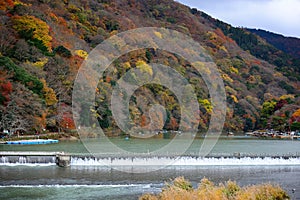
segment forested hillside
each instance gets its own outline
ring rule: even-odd
[[[171,0],[93,0],[89,1],[69,0],[5,0],[0,2],[0,129],[23,130],[28,133],[45,130],[50,131],[68,131],[76,129],[72,118],[72,90],[75,77],[83,61],[87,59],[89,52],[107,38],[123,31],[141,27],[163,27],[173,29],[190,36],[201,44],[213,58],[224,81],[227,97],[227,115],[225,125],[225,131],[247,131],[262,128],[272,128],[278,130],[300,129],[300,99],[299,95],[300,85],[300,61],[289,56],[268,43],[262,38],[243,29],[233,27],[213,18],[202,12],[185,6]],[[107,70],[103,79],[99,80],[98,88],[96,92],[96,106],[90,109],[93,114],[97,116],[101,126],[109,135],[115,135],[122,134],[113,118],[109,105],[113,88],[117,80],[128,70],[149,63],[161,63],[177,70],[194,86],[200,106],[199,119],[195,119],[199,126],[199,131],[204,131],[209,127],[210,115],[213,107],[206,87],[201,77],[188,62],[168,52],[155,49],[146,49],[133,52],[121,57],[113,63],[113,67]],[[167,118],[164,129],[177,130],[180,119],[180,110],[179,103],[174,94],[166,88],[158,85],[150,84],[139,88],[131,99],[129,107],[133,122],[145,127],[149,122],[149,116],[145,114],[149,105],[156,104],[162,105],[166,108]]]
[[[299,38],[291,37],[286,37],[282,35],[259,29],[246,29],[248,30],[253,33],[254,33],[259,36],[266,40],[267,42],[271,44],[275,47],[283,51],[284,52],[289,54],[295,58],[296,58],[300,59],[300,40]]]

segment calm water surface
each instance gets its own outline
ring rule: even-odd
[[[220,139],[213,148],[212,153],[234,153],[236,152],[252,154],[270,154],[275,155],[300,153],[300,140],[258,140],[250,139],[252,140],[242,139],[228,139]],[[85,146],[82,142],[78,141],[79,142],[60,142],[56,144],[46,145],[0,145],[0,151],[63,151],[71,153],[89,153]],[[121,149],[131,152],[138,152],[147,153],[161,148],[170,143],[171,139],[149,139],[145,140],[141,139],[135,139],[125,140],[121,138],[110,138],[111,144],[112,144]],[[91,140],[84,142],[89,146],[94,145],[104,149],[102,151],[110,151],[106,149],[110,147],[108,147],[106,142],[100,138]],[[187,154],[190,153],[194,154],[199,152],[199,150],[203,141],[202,139],[195,139],[187,151]],[[179,147],[174,147],[174,152],[165,152],[168,153],[176,153]],[[186,142],[186,140],[182,140],[182,142]]]

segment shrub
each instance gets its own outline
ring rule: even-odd
[[[226,184],[226,185],[223,191],[228,199],[232,199],[235,195],[235,194],[241,190],[241,188],[235,183],[237,182],[228,181]]]
[[[183,178],[185,177],[179,177],[175,178],[172,184],[173,185],[168,185],[169,188],[173,188],[171,187],[178,188],[184,190],[189,191],[193,190],[192,184],[188,181]]]
[[[182,200],[180,199],[189,200],[199,199],[208,200],[250,200],[254,199],[259,200],[271,199],[282,200],[291,199],[286,192],[278,186],[276,186],[269,184],[256,185],[244,187],[242,188],[236,184],[236,182],[229,181],[225,184],[220,184],[219,186],[215,186],[214,183],[207,179],[206,178],[202,179],[197,189],[193,189],[191,184],[182,177],[178,177],[173,182],[167,183],[167,187],[163,189],[161,193],[157,195],[147,194],[140,197],[139,200]]]
[[[283,190],[278,186],[274,186],[270,184],[261,184],[263,185],[254,186],[250,186],[243,188],[241,192],[237,193],[235,199],[239,200],[250,199],[263,200],[268,199],[272,199],[281,200],[290,199],[286,192]]]

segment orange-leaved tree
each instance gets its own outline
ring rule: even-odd
[[[296,110],[292,115],[291,120],[292,124],[294,122],[300,122],[300,109]]]
[[[290,126],[291,130],[296,131],[298,130],[299,132],[300,128],[300,109],[297,110],[293,113],[291,118],[290,119]]]

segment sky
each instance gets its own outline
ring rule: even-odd
[[[176,0],[176,1],[189,6],[205,12],[213,17],[237,27],[257,28],[267,30],[276,33],[282,34],[288,36],[296,37],[300,38],[300,0]]]

